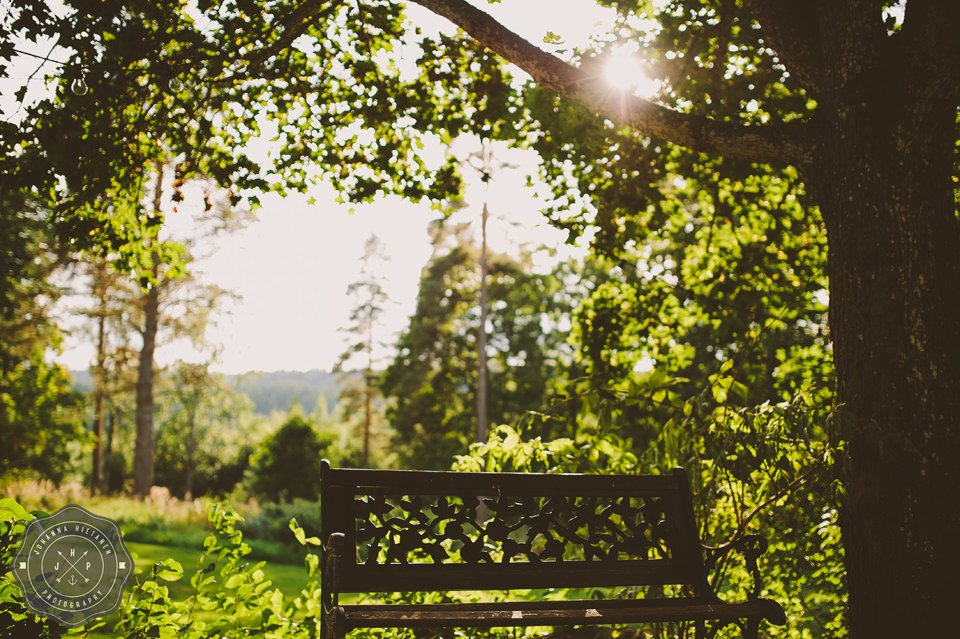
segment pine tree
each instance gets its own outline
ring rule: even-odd
[[[362,413],[361,434],[362,449],[360,463],[362,467],[369,467],[371,456],[371,442],[377,413],[375,401],[379,395],[377,365],[382,359],[381,352],[385,344],[379,337],[378,332],[382,327],[382,319],[389,303],[389,298],[383,286],[385,281],[384,266],[389,260],[381,240],[374,234],[366,240],[359,279],[348,286],[346,294],[354,300],[350,316],[350,326],[342,330],[350,336],[351,341],[346,349],[337,360],[334,371],[340,373],[343,386],[340,397],[349,415],[357,409]],[[355,383],[356,377],[348,373],[353,370],[363,371],[359,386]]]

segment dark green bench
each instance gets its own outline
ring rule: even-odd
[[[766,550],[765,540],[753,535],[715,549],[700,545],[687,477],[681,468],[668,475],[590,475],[334,469],[324,460],[321,487],[323,557],[322,592],[325,639],[339,639],[352,629],[364,627],[480,627],[693,622],[699,637],[712,637],[723,625],[738,624],[746,637],[756,637],[761,620],[783,626],[786,617],[779,603],[761,597],[756,558]],[[644,596],[640,598],[440,604],[340,604],[339,593],[530,589],[680,585],[684,596]],[[728,603],[719,599],[708,584],[708,566],[732,549],[742,552],[754,580],[754,589],[745,601]]]

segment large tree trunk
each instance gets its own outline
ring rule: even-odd
[[[863,75],[855,82],[836,77],[835,90],[822,96],[823,153],[810,177],[821,207],[829,238],[830,319],[842,411],[841,434],[849,451],[841,471],[846,488],[841,523],[848,573],[851,635],[856,638],[941,636],[956,603],[960,540],[960,226],[955,209],[952,171],[957,109],[931,92],[923,77],[909,78],[909,65],[888,61],[883,74]]]

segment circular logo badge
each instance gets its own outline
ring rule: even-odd
[[[77,505],[68,505],[51,515],[31,521],[26,528],[23,541],[14,560],[13,573],[24,594],[26,606],[35,613],[49,617],[67,627],[76,627],[95,617],[108,615],[119,608],[123,590],[133,571],[133,563],[123,542],[120,530],[115,521],[95,515]]]

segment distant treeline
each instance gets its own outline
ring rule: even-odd
[[[227,380],[236,383],[236,390],[247,395],[254,403],[254,413],[268,415],[276,411],[286,411],[296,403],[309,414],[314,410],[321,395],[325,397],[329,410],[333,410],[337,403],[340,391],[337,375],[323,370],[297,371],[257,372],[240,375],[228,375]],[[71,371],[75,390],[85,393],[91,392],[93,388],[93,380],[89,371]]]
[[[239,376],[228,376],[228,380],[236,380],[236,390],[249,396],[255,405],[255,413],[268,415],[276,411],[288,411],[294,403],[299,404],[308,414],[314,410],[321,395],[325,397],[328,407],[331,411],[337,404],[340,388],[336,374],[320,370],[304,371],[283,371],[260,373],[251,373]]]

